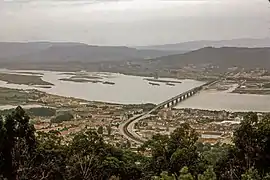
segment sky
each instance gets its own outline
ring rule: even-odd
[[[242,38],[261,38],[270,37],[270,3],[266,0],[0,0],[0,41],[49,41],[80,42],[89,44],[100,45],[140,46],[144,45],[167,44],[198,40],[218,40]]]

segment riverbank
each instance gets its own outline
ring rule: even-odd
[[[196,71],[185,70],[181,71],[173,72],[166,70],[161,70],[157,72],[155,71],[146,70],[139,68],[131,68],[126,66],[126,62],[116,62],[112,65],[109,63],[104,62],[101,68],[100,63],[96,63],[84,64],[80,65],[80,63],[55,64],[23,64],[19,66],[11,65],[13,66],[5,66],[6,69],[11,70],[19,70],[17,69],[31,71],[31,70],[38,71],[55,71],[60,73],[64,71],[66,75],[74,75],[81,71],[90,72],[119,73],[124,75],[144,77],[149,78],[158,76],[160,78],[173,78],[181,80],[186,79],[191,79],[199,81],[212,81],[219,78],[222,73]],[[124,63],[124,67],[123,64]]]
[[[51,94],[82,99],[90,101],[97,101],[113,103],[126,104],[139,104],[152,103],[157,104],[173,97],[181,92],[184,92],[195,87],[202,85],[204,82],[195,81],[186,79],[180,81],[183,83],[178,83],[173,86],[168,85],[163,83],[159,86],[153,86],[143,79],[146,77],[130,76],[125,75],[121,74],[105,73],[95,72],[96,73],[87,72],[79,72],[75,74],[69,74],[73,72],[61,72],[39,71],[32,71],[36,73],[41,73],[45,74],[40,78],[45,81],[55,85],[50,88],[41,88],[44,86],[30,85],[26,85],[7,83],[0,81],[0,86],[3,87],[18,89],[36,89]],[[89,83],[81,79],[72,78],[80,83],[64,79],[70,79],[70,77],[78,77],[79,74],[81,78],[82,77],[90,76],[90,82],[92,80],[102,81],[102,83]],[[17,71],[10,71],[3,69],[0,73],[9,73],[16,74]],[[160,78],[158,79],[161,80],[177,81],[177,79]],[[62,73],[69,73],[68,75]],[[94,79],[92,77],[99,77]],[[19,70],[20,72],[23,70]]]
[[[147,111],[156,105],[148,104],[126,105],[109,103],[90,101],[69,97],[58,96],[36,90],[24,90],[4,88],[0,88],[0,115],[5,115],[11,112],[11,110],[21,105],[31,117],[31,121],[34,125],[37,131],[42,131],[47,132],[51,130],[58,130],[64,138],[68,138],[70,134],[77,132],[85,128],[97,129],[103,126],[104,138],[112,144],[122,144],[126,140],[119,132],[118,127],[121,122],[136,114]],[[64,114],[69,114],[71,119],[65,119],[56,123],[53,119],[57,119]]]
[[[4,73],[0,73],[0,80],[8,83],[15,84],[32,85],[38,85],[42,86],[44,85],[48,85],[52,86],[54,84],[45,81],[41,78],[42,76],[33,75],[15,74]]]

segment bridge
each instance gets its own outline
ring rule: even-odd
[[[119,126],[120,133],[124,135],[127,139],[137,143],[137,144],[141,144],[147,140],[141,137],[135,132],[134,131],[134,127],[135,123],[139,122],[139,121],[148,117],[154,112],[155,112],[163,108],[170,108],[175,106],[185,100],[191,97],[205,88],[211,86],[221,80],[216,80],[204,84],[198,87],[196,87],[192,89],[182,93],[159,104],[154,108],[148,112],[135,116],[129,119]]]
[[[217,82],[218,81],[213,81],[206,83],[200,86],[196,87],[192,89],[182,93],[159,104],[154,108],[147,113],[150,114],[160,109],[165,108],[170,108],[175,106],[181,102],[189,98],[202,90],[203,90],[204,87],[210,86]]]

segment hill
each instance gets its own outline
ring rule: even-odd
[[[167,51],[151,50],[138,50],[134,48],[125,47],[103,46],[93,46],[85,44],[79,43],[62,43],[40,42],[22,43],[18,43],[2,42],[0,45],[0,63],[19,62],[31,62],[35,63],[37,62],[41,63],[58,62],[90,62],[113,61],[129,60],[140,59],[146,59],[153,58],[176,53],[176,52]]]
[[[217,47],[215,48],[224,47],[248,47],[252,48],[257,47],[270,47],[270,38],[260,39],[241,38],[243,39],[222,40],[216,41],[210,41],[206,40],[200,41],[193,41],[181,43],[171,44],[160,45],[148,46],[136,47],[139,49],[151,49],[167,51],[177,51],[186,52],[199,49],[206,47]]]
[[[270,69],[270,48],[245,48],[229,47],[215,48],[211,47],[208,47],[190,52],[184,54],[172,55],[153,59],[148,61],[148,64],[151,64],[151,66],[157,68],[161,67],[174,68],[181,68],[186,65],[191,64],[196,66],[209,64],[217,67],[222,70],[226,70],[227,68],[234,67],[240,67],[249,69],[254,68],[263,68]]]
[[[52,47],[29,54],[23,55],[13,58],[15,60],[6,59],[0,63],[1,68],[20,69],[25,69],[67,71],[78,71],[83,70],[90,71],[94,71],[117,72],[136,75],[149,75],[157,72],[161,76],[171,76],[171,72],[182,69],[185,71],[205,71],[205,70],[219,73],[227,71],[229,68],[236,67],[248,69],[261,68],[270,70],[270,48],[249,48],[227,47],[218,48],[208,47],[182,54],[176,54],[153,58],[152,59],[134,58],[135,57],[146,55],[150,51],[136,51],[131,48],[121,47],[101,47],[90,47],[77,45],[79,46],[57,47]]]

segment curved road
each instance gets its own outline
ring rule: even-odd
[[[124,123],[120,124],[119,129],[121,134],[125,136],[128,140],[132,141],[138,144],[143,144],[146,140],[141,137],[134,131],[134,127],[135,123],[147,117],[147,113],[145,113],[143,114],[137,115],[125,121]]]
[[[171,99],[161,103],[154,108],[148,112],[134,116],[131,118],[127,120],[119,126],[120,133],[125,136],[128,140],[132,141],[138,144],[142,144],[146,141],[147,141],[146,139],[140,136],[136,133],[134,128],[135,124],[136,123],[143,119],[148,117],[151,116],[150,113],[158,109],[163,106],[170,101],[175,98],[171,98]],[[197,88],[200,88],[201,91],[205,86],[210,86],[221,80],[217,80],[215,81],[209,82],[201,86],[197,87],[194,88],[186,92],[182,93],[183,94],[184,94],[193,90]],[[176,97],[176,98],[181,96],[181,94],[177,96]],[[197,90],[196,93],[198,92]]]

